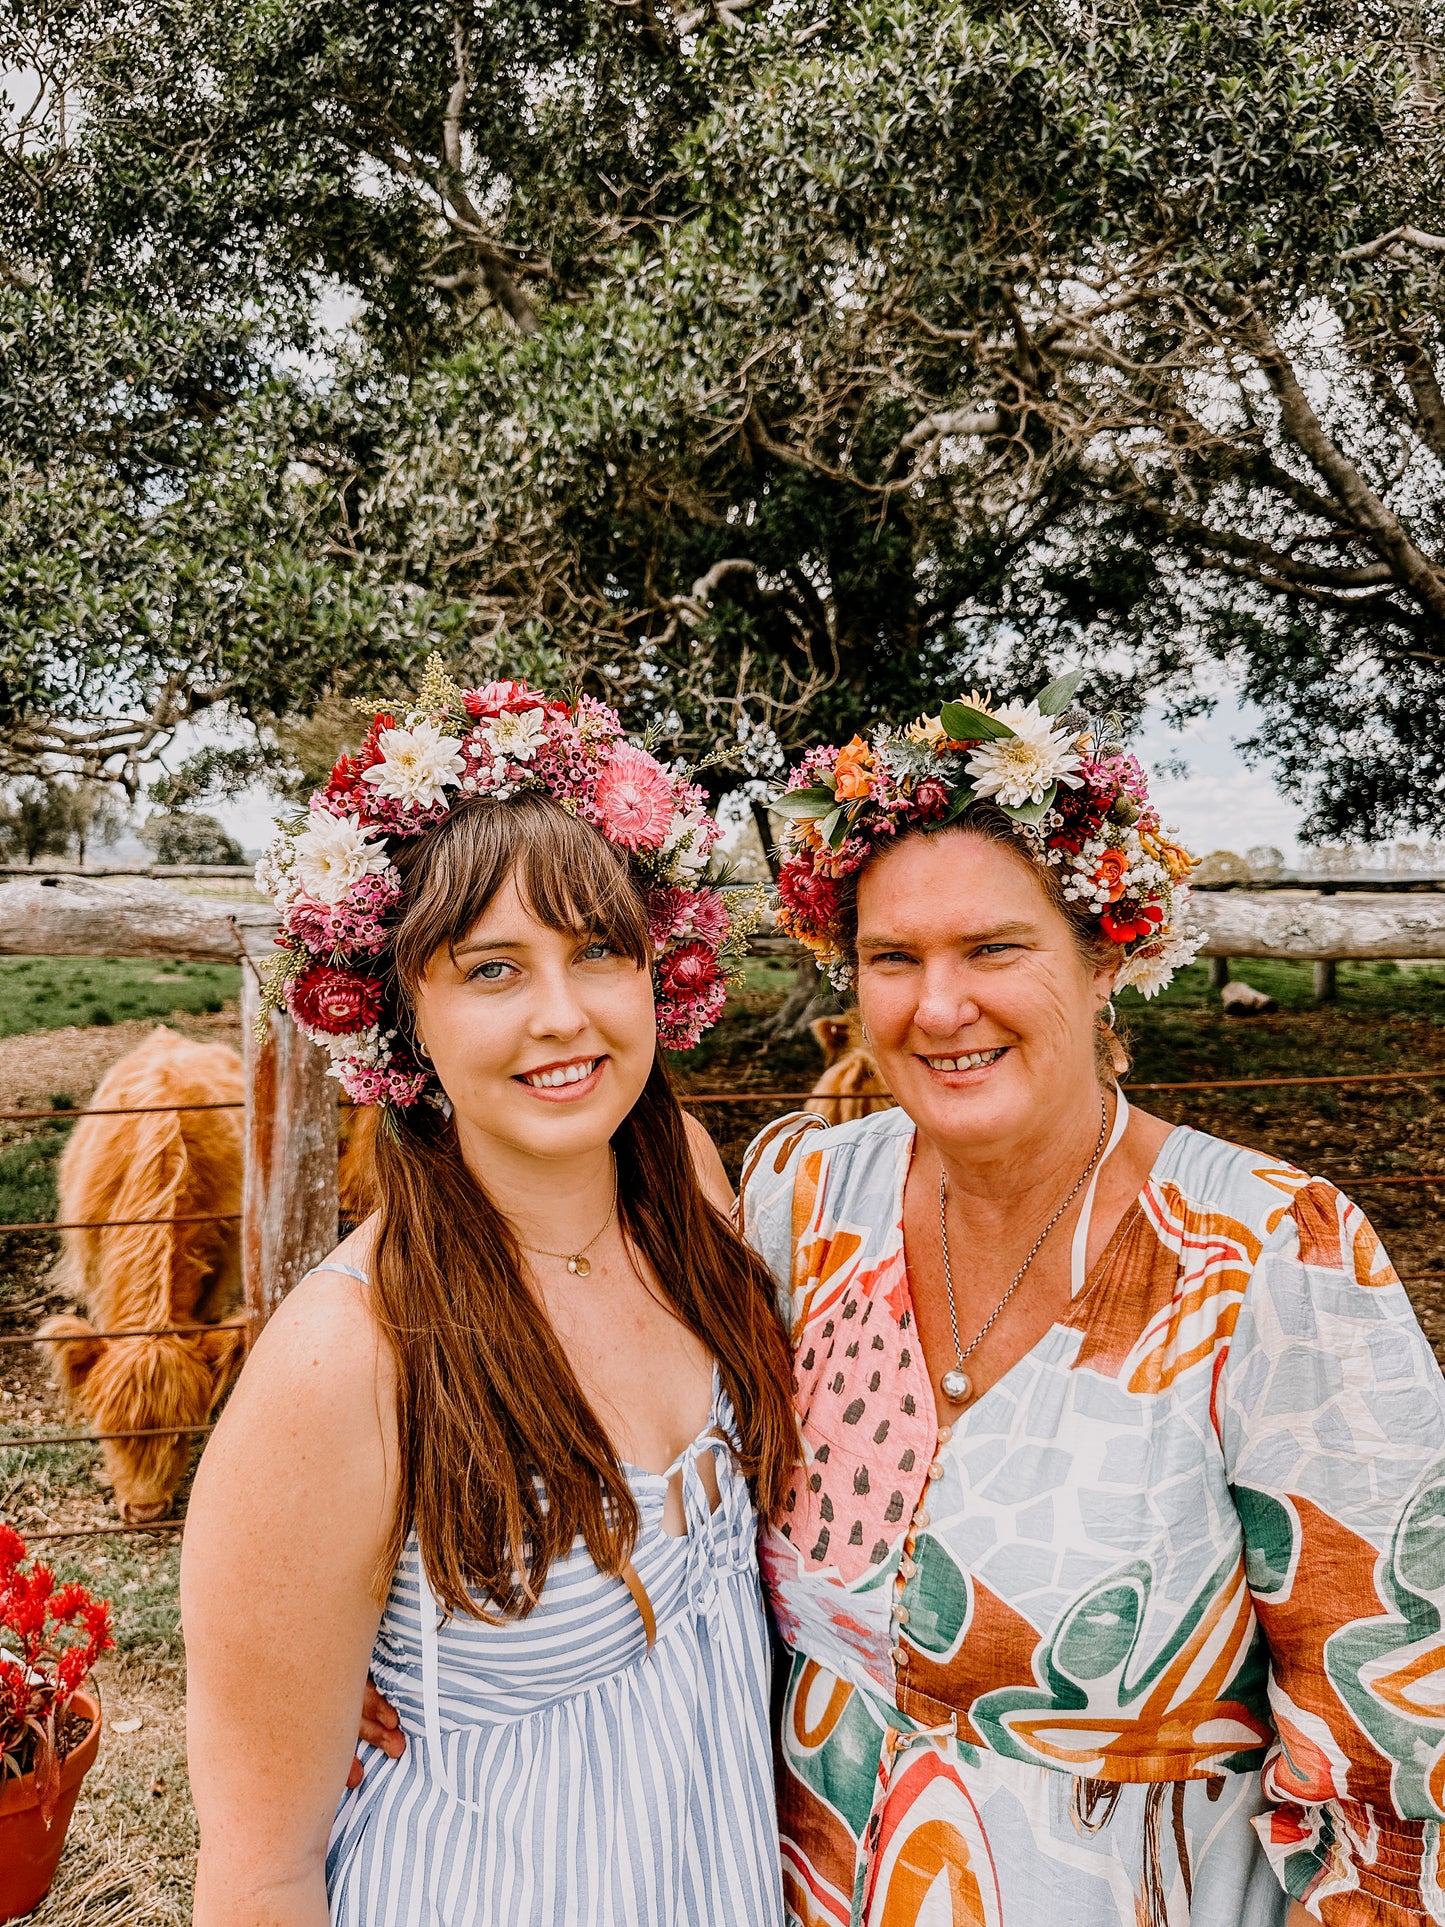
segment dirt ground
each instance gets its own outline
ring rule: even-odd
[[[184,1670],[177,1612],[178,1534],[62,1541],[46,1548],[62,1578],[81,1578],[115,1601],[121,1649],[100,1671],[108,1731],[77,1811],[56,1887],[34,1919],[38,1927],[185,1927],[196,1838],[184,1764]],[[1370,1185],[1369,1177],[1445,1171],[1445,1085],[1342,1086],[1291,1086],[1252,1091],[1138,1092],[1135,1101],[1170,1119],[1284,1155],[1351,1188],[1385,1238],[1438,1355],[1445,1363],[1445,1186]],[[1251,1026],[1227,1026],[1208,1010],[1157,1011],[1136,1027],[1134,1080],[1445,1067],[1445,1023],[1420,1013],[1291,1009]],[[808,1089],[821,1062],[810,1040],[773,1044],[760,1030],[777,998],[763,993],[738,1000],[713,1047],[679,1077],[683,1090],[755,1092],[747,1104],[698,1105],[734,1176],[749,1137],[783,1107],[782,1094]],[[48,1106],[57,1092],[83,1105],[107,1066],[151,1031],[149,1021],[0,1038],[0,1108]],[[61,1447],[0,1454],[0,1514],[26,1532],[113,1524],[114,1515],[91,1448]],[[48,1239],[11,1236],[0,1242],[0,1335],[22,1331],[65,1303],[46,1277],[54,1248]],[[0,1345],[0,1432],[56,1427],[65,1416],[32,1350]],[[169,1019],[186,1034],[241,1044],[233,1006],[218,1015]]]

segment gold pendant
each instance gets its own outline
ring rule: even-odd
[[[583,1277],[590,1275],[591,1266],[590,1261],[585,1255],[579,1254],[568,1258],[566,1267],[569,1273]]]

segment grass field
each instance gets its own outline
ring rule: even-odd
[[[0,1037],[76,1025],[103,1026],[127,1019],[163,1018],[175,1012],[216,1012],[239,993],[239,967],[229,964],[125,959],[0,957]]]

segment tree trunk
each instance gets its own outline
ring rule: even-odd
[[[801,1035],[818,1016],[838,1014],[844,1007],[844,1000],[820,973],[810,953],[799,944],[794,963],[794,982],[779,1011],[767,1028],[766,1034],[773,1039]]]

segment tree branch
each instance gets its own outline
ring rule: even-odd
[[[1418,429],[1423,439],[1436,454],[1445,460],[1445,399],[1431,358],[1420,343],[1412,343],[1401,351],[1401,365],[1415,403]]]
[[[1406,223],[1368,242],[1343,251],[1339,257],[1341,261],[1372,258],[1393,247],[1402,246],[1437,252],[1445,252],[1445,236],[1435,235]]]
[[[981,409],[973,408],[932,414],[923,418],[903,436],[901,446],[910,450],[920,449],[946,437],[978,437],[996,435],[1002,431],[1002,414],[998,408]]]
[[[1412,541],[1394,513],[1369,486],[1325,430],[1303,390],[1292,365],[1264,321],[1252,316],[1244,327],[1256,358],[1276,397],[1285,430],[1330,487],[1362,539],[1389,563],[1397,581],[1438,620],[1445,621],[1445,575]]]

